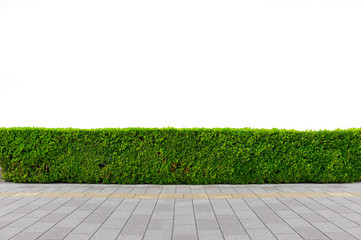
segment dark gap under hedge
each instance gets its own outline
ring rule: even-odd
[[[307,131],[268,129],[235,129],[223,128],[217,129],[195,128],[181,129],[169,128],[85,129],[9,128],[0,128],[0,162],[3,173],[3,177],[6,181],[47,183],[58,182],[83,183],[151,184],[233,184],[313,182],[317,183],[338,182],[352,182],[361,180],[361,129]]]

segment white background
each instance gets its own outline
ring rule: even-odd
[[[277,128],[307,130],[361,127],[361,89],[358,85],[361,80],[361,1],[351,0],[161,0],[0,0],[0,127],[70,127],[77,128],[134,127],[186,127]]]

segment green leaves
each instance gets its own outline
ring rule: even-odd
[[[240,129],[219,128],[211,129],[200,128],[180,129],[170,128],[84,129],[0,128],[0,162],[5,180],[19,182],[63,182],[86,183],[155,184],[212,184],[223,183],[233,184],[299,182],[351,182],[361,180],[361,129],[311,131],[252,129],[248,128]]]

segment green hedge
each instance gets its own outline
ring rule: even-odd
[[[320,183],[333,182],[352,182],[361,180],[361,129],[306,131],[271,129],[206,129],[202,128],[186,129],[165,128],[161,129],[138,128],[118,129],[76,129],[16,128],[0,128],[0,162],[3,172],[3,177],[6,181],[47,183],[54,182],[89,183],[148,184],[231,184],[316,182]]]

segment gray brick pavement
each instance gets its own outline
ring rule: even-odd
[[[361,195],[346,195],[350,193],[361,193],[361,183],[347,184],[291,184],[249,185],[221,185],[199,186],[175,185],[170,186],[142,185],[27,184],[0,183],[0,239],[78,239],[132,239],[182,240],[203,239],[262,239],[333,239],[338,240],[361,239]],[[297,195],[286,197],[272,197],[271,193],[330,193],[341,194],[340,197],[329,195],[312,195],[312,197]],[[193,198],[154,198],[152,194],[168,194],[195,194]],[[84,194],[65,197],[58,197],[50,195],[46,197],[36,197],[26,193],[65,193]],[[146,194],[140,198],[113,198],[103,197],[113,193],[138,194]],[[229,198],[222,194],[242,194],[254,194],[238,198]],[[215,194],[220,198],[203,198],[208,194]],[[86,197],[85,193],[100,193]],[[25,193],[19,195],[14,193]]]

